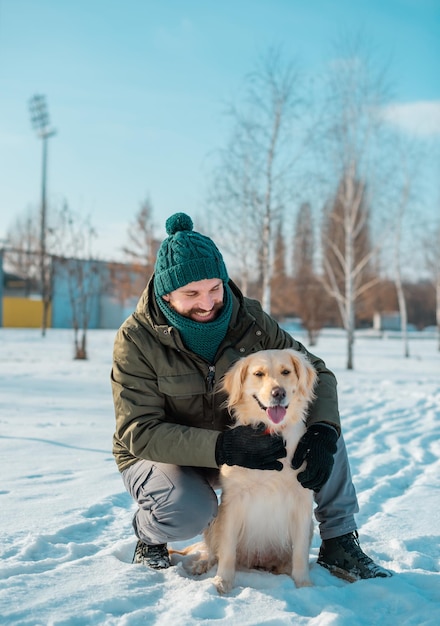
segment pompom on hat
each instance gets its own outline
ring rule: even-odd
[[[166,230],[168,237],[162,242],[157,255],[154,273],[154,287],[156,296],[160,297],[192,282],[207,279],[218,278],[226,283],[229,279],[222,255],[212,240],[208,237],[194,231],[192,219],[186,213],[176,213],[168,218],[166,222]]]

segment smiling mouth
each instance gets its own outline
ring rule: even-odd
[[[279,404],[277,405],[267,407],[261,403],[258,397],[254,393],[253,397],[256,401],[260,408],[266,413],[269,418],[274,424],[278,424],[284,419],[288,406],[283,406]]]
[[[188,316],[190,319],[202,321],[206,320],[210,321],[210,320],[215,318],[217,314],[217,310],[215,306],[212,309],[208,311],[204,310],[194,310],[190,312]]]

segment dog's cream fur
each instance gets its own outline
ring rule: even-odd
[[[218,561],[218,568],[214,583],[219,593],[226,593],[232,590],[236,568],[259,568],[273,572],[290,574],[298,587],[311,585],[309,574],[309,550],[313,528],[312,517],[313,498],[312,491],[302,487],[297,478],[298,471],[292,469],[290,463],[299,440],[305,431],[305,416],[308,404],[314,397],[313,390],[317,377],[314,369],[302,354],[292,349],[261,351],[239,360],[224,377],[223,388],[228,393],[228,407],[235,419],[236,425],[257,425],[263,422],[269,432],[282,435],[285,441],[287,452],[282,471],[249,469],[237,466],[221,466],[222,497],[217,516],[204,533],[209,558],[195,563],[193,573],[205,573]]]

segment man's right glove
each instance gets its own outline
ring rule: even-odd
[[[253,469],[270,470],[280,470],[284,467],[278,459],[285,457],[287,453],[285,447],[283,438],[277,435],[266,434],[264,425],[263,424],[257,428],[250,426],[239,426],[226,431],[220,434],[217,440],[215,454],[216,461],[219,466],[225,464],[232,466],[235,465]]]
[[[337,444],[338,434],[335,428],[329,424],[323,423],[317,423],[310,426],[300,440],[295,451],[291,464],[292,468],[296,470],[306,461],[306,468],[298,474],[297,478],[303,487],[318,492],[327,481],[330,476],[334,463],[334,455],[337,449]]]

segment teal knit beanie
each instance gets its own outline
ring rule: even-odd
[[[160,297],[169,293],[192,282],[205,279],[220,278],[225,284],[228,280],[228,274],[221,253],[210,238],[194,231],[192,219],[184,213],[177,213],[166,219],[166,231],[169,236],[162,242],[157,255],[154,273],[154,287],[156,296]]]

